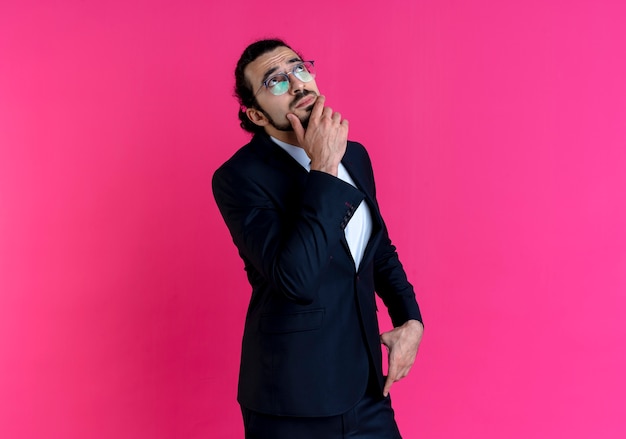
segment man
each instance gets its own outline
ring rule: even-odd
[[[392,384],[407,375],[414,361],[423,331],[420,312],[411,286],[390,240],[376,201],[373,173],[368,155],[360,144],[347,141],[348,121],[327,106],[316,85],[314,63],[305,60],[281,40],[261,40],[246,47],[236,67],[236,93],[241,105],[239,116],[243,128],[254,134],[254,138],[214,173],[213,194],[243,261],[252,290],[244,331],[238,394],[247,438],[287,439],[400,438],[388,393]],[[375,291],[387,306],[395,328],[379,336]],[[385,380],[382,372],[381,341],[389,350],[389,371]]]

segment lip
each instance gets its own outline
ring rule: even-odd
[[[314,103],[317,97],[317,96],[313,94],[303,97],[294,108],[297,109],[301,108],[306,107]]]

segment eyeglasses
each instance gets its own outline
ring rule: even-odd
[[[314,61],[304,61],[304,62],[297,64],[291,71],[274,75],[265,80],[255,94],[255,97],[263,87],[267,88],[272,94],[278,96],[286,93],[289,89],[290,83],[288,75],[292,74],[299,80],[306,83],[314,79],[315,75]]]

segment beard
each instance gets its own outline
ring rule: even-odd
[[[275,128],[280,131],[289,132],[293,131],[293,128],[288,120],[281,123],[274,120],[266,111],[261,108],[260,110],[268,120],[269,124]],[[298,116],[302,125],[305,130],[308,126],[309,121],[311,113],[314,103],[304,109],[306,114],[302,116]],[[296,106],[299,101],[305,97],[310,94],[316,94],[315,92],[308,90],[303,90],[302,93],[298,94],[294,99],[290,105],[291,110]]]

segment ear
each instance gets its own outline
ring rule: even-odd
[[[268,120],[264,114],[260,111],[258,109],[252,108],[247,108],[246,110],[246,114],[250,121],[259,126],[265,126],[268,124]]]

